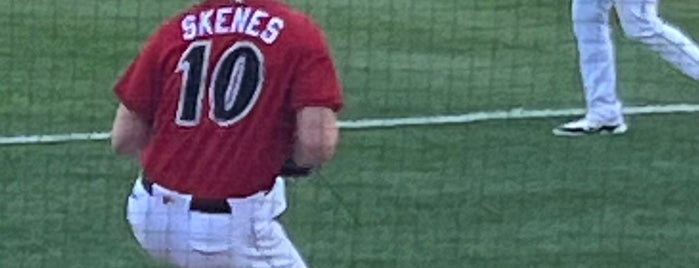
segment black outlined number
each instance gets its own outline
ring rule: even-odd
[[[231,126],[246,116],[254,106],[261,92],[264,79],[263,56],[260,50],[252,42],[237,42],[226,50],[216,64],[209,86],[209,101],[210,107],[209,118],[221,126]],[[211,41],[199,41],[191,44],[189,48],[184,52],[180,60],[177,71],[183,75],[181,92],[176,119],[176,123],[181,126],[195,126],[199,124],[201,116],[203,93],[207,83],[207,76],[211,50]]]
[[[176,119],[177,124],[183,126],[194,126],[198,124],[201,116],[201,102],[208,71],[207,68],[210,55],[211,43],[208,41],[193,42],[183,54],[179,62],[177,72],[182,72],[182,86]]]

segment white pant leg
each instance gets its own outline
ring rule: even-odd
[[[189,211],[190,196],[178,194],[158,186],[154,185],[154,195],[150,197],[137,180],[128,202],[127,217],[132,226],[135,236],[144,249],[156,259],[174,264],[181,267],[286,268],[307,268],[306,264],[276,219],[286,208],[285,188],[283,179],[279,179],[269,194],[258,194],[249,198],[228,200],[232,208],[232,214],[213,214]],[[164,202],[164,196],[170,197]]]
[[[128,199],[127,210],[127,218],[132,227],[134,235],[140,244],[154,259],[164,262],[172,262],[176,259],[180,259],[183,254],[189,251],[189,246],[187,242],[189,225],[189,204],[187,196],[169,196],[166,198],[162,195],[152,196],[144,189],[139,179],[135,183],[131,194]]]
[[[695,42],[675,27],[664,22],[658,15],[658,8],[659,0],[616,0],[616,10],[625,33],[630,38],[642,42],[683,73],[696,80],[699,80],[699,48]]]
[[[614,48],[611,36],[611,30],[609,22],[610,12],[613,5],[613,0],[573,0],[572,9],[573,26],[579,54],[579,62],[587,107],[586,119],[602,123],[623,123],[622,104],[618,98],[616,89],[617,81]]]
[[[254,247],[259,251],[256,253],[263,257],[262,265],[253,267],[306,268],[307,266],[298,251],[288,237],[281,224],[277,221],[277,217],[284,213],[287,207],[285,181],[279,176],[272,190],[267,194],[264,202],[257,202],[255,205],[255,214],[253,224]]]

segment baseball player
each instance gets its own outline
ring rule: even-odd
[[[305,176],[333,157],[338,137],[335,113],[342,107],[341,88],[329,49],[321,29],[305,15],[276,0],[205,0],[167,21],[149,39],[138,56],[114,88],[120,102],[112,132],[112,146],[118,153],[132,156],[140,161],[143,171],[135,183],[127,204],[127,217],[137,241],[154,258],[182,267],[307,267],[277,219],[287,208],[283,176]]]
[[[679,30],[663,21],[658,15],[658,5],[660,0],[573,0],[572,5],[573,26],[580,58],[580,69],[584,86],[587,111],[585,118],[559,126],[553,130],[554,135],[577,136],[602,132],[617,134],[625,133],[627,129],[622,112],[622,102],[617,98],[616,88],[617,84],[616,77],[614,51],[610,33],[610,9],[614,7],[626,36],[644,44],[689,77],[699,80],[699,46]]]

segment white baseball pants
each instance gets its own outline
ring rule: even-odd
[[[276,184],[269,193],[259,193],[244,199],[228,199],[232,212],[228,214],[212,214],[190,211],[189,204],[192,196],[173,192],[154,183],[151,196],[144,188],[139,178],[134,185],[132,195],[128,198],[127,218],[132,227],[134,235],[143,248],[156,259],[174,264],[181,267],[282,268],[303,268],[307,267],[276,218],[286,210],[285,184],[283,179],[277,178]]]
[[[609,21],[611,8],[614,7],[621,23],[622,28],[627,36],[644,44],[689,77],[699,80],[699,47],[689,38],[676,28],[664,22],[657,14],[659,0],[573,0],[572,9],[573,25],[580,57],[580,67],[587,105],[586,119],[602,123],[623,123],[622,104],[618,98],[616,90],[617,82],[614,52]]]

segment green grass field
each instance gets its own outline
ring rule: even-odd
[[[356,268],[411,267],[447,268],[467,267],[697,267],[699,260],[699,127],[697,114],[630,116],[631,131],[623,137],[556,138],[550,135],[550,129],[568,118],[492,121],[469,124],[344,131],[337,158],[313,179],[289,185],[290,210],[283,219],[291,236],[313,267]],[[512,108],[542,109],[577,108],[583,106],[567,0],[434,0],[298,0],[290,2],[311,13],[326,29],[343,78],[347,105],[340,118],[354,119],[454,114]],[[0,8],[0,136],[108,131],[117,102],[110,88],[145,39],[162,20],[195,1],[189,0],[2,0]],[[106,141],[44,145],[2,146],[0,155],[0,267],[156,267],[132,238],[124,216],[125,198],[138,168],[132,161],[113,155]],[[641,46],[624,40],[617,30],[621,93],[627,105],[699,103],[699,84],[682,76]],[[694,0],[664,1],[661,10],[664,17],[699,39],[699,3]]]

